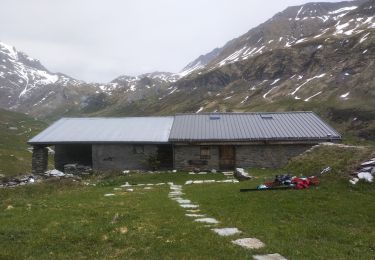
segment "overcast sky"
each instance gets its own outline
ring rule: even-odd
[[[298,5],[311,1],[299,0],[192,0],[187,1],[171,0],[13,0],[0,0],[0,40],[25,52],[34,58],[40,59],[43,65],[53,72],[61,72],[76,78],[92,82],[107,82],[122,74],[133,75],[155,71],[165,71],[178,72],[188,63],[203,54],[223,45],[232,38],[237,37],[271,17],[288,6]]]

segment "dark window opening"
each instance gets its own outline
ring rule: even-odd
[[[133,149],[134,154],[144,154],[144,146],[142,145],[135,145],[134,144]]]
[[[204,160],[205,159],[210,159],[210,147],[208,146],[201,146],[200,149],[200,159]]]

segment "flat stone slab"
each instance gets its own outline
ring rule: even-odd
[[[191,201],[187,199],[177,199],[177,201],[176,199],[177,203],[182,204],[191,204]]]
[[[184,194],[180,191],[173,191],[168,194],[170,195],[182,195]]]
[[[287,260],[286,258],[277,253],[273,253],[275,254],[259,255],[255,255],[252,257],[256,260]]]
[[[188,185],[193,183],[193,180],[189,180],[185,182],[185,185]]]
[[[114,196],[115,196],[115,194],[109,193],[108,194],[104,194],[105,197]]]
[[[206,216],[203,214],[191,214],[187,213],[189,214],[185,214],[185,216],[192,217],[198,217],[201,218]]]
[[[199,207],[199,205],[189,204],[181,204],[179,205],[183,208],[187,208],[194,209]]]
[[[200,212],[200,209],[190,209],[186,210],[186,212],[195,213]]]
[[[217,181],[215,182],[222,183],[237,183],[240,181],[233,179],[229,179],[227,180],[223,180]]]
[[[248,249],[258,249],[264,247],[265,245],[263,242],[258,239],[254,238],[241,238],[243,239],[239,239],[232,241],[232,243]]]
[[[213,218],[198,218],[200,219],[196,219],[193,221],[198,222],[212,224],[218,224],[219,222],[219,221]]]
[[[153,188],[151,187],[146,187],[143,189],[147,190],[151,190]]]
[[[229,236],[237,234],[242,233],[238,228],[215,228],[211,230],[213,231],[219,235],[222,236]]]

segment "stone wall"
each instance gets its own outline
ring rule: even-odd
[[[43,173],[47,170],[48,164],[48,149],[45,147],[39,146],[35,146],[33,147],[32,162],[32,173],[35,174],[45,174]]]
[[[174,148],[174,169],[180,169],[191,170],[195,168],[200,168],[198,169],[204,170],[219,169],[219,151],[218,146],[210,146],[210,159],[201,159],[200,154],[200,145],[191,146],[193,145],[184,146],[176,145]]]
[[[92,147],[92,153],[93,169],[96,170],[148,170],[149,168],[147,162],[147,155],[157,153],[157,145],[143,145],[143,153],[136,153],[134,145],[128,144],[94,144]]]
[[[293,144],[282,144],[278,145],[235,145],[235,167],[246,168],[258,167],[273,168],[279,167],[285,165],[289,159],[302,153],[311,147],[313,145]],[[211,159],[200,160],[200,145],[178,145],[174,147],[174,165],[176,169],[181,169],[190,170],[194,168],[199,168],[203,170],[219,169],[219,151],[218,146],[210,146],[211,154]],[[204,165],[199,165],[199,160],[200,161],[204,162]],[[198,164],[192,164],[191,162],[197,162]]]
[[[282,144],[278,145],[258,145],[236,146],[236,167],[245,168],[260,167],[271,168],[275,168],[280,167],[286,164],[290,158],[294,157],[300,154],[309,149],[313,145],[297,145],[299,144],[292,145],[288,144],[283,145]]]

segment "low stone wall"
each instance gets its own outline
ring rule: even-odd
[[[93,169],[96,170],[148,170],[149,168],[146,161],[148,154],[157,154],[157,145],[143,145],[143,153],[136,153],[134,146],[130,144],[96,144],[92,146],[92,153]]]
[[[47,170],[48,164],[48,149],[45,147],[38,146],[34,146],[33,148],[32,159],[32,173],[35,174],[45,174],[43,173]]]

